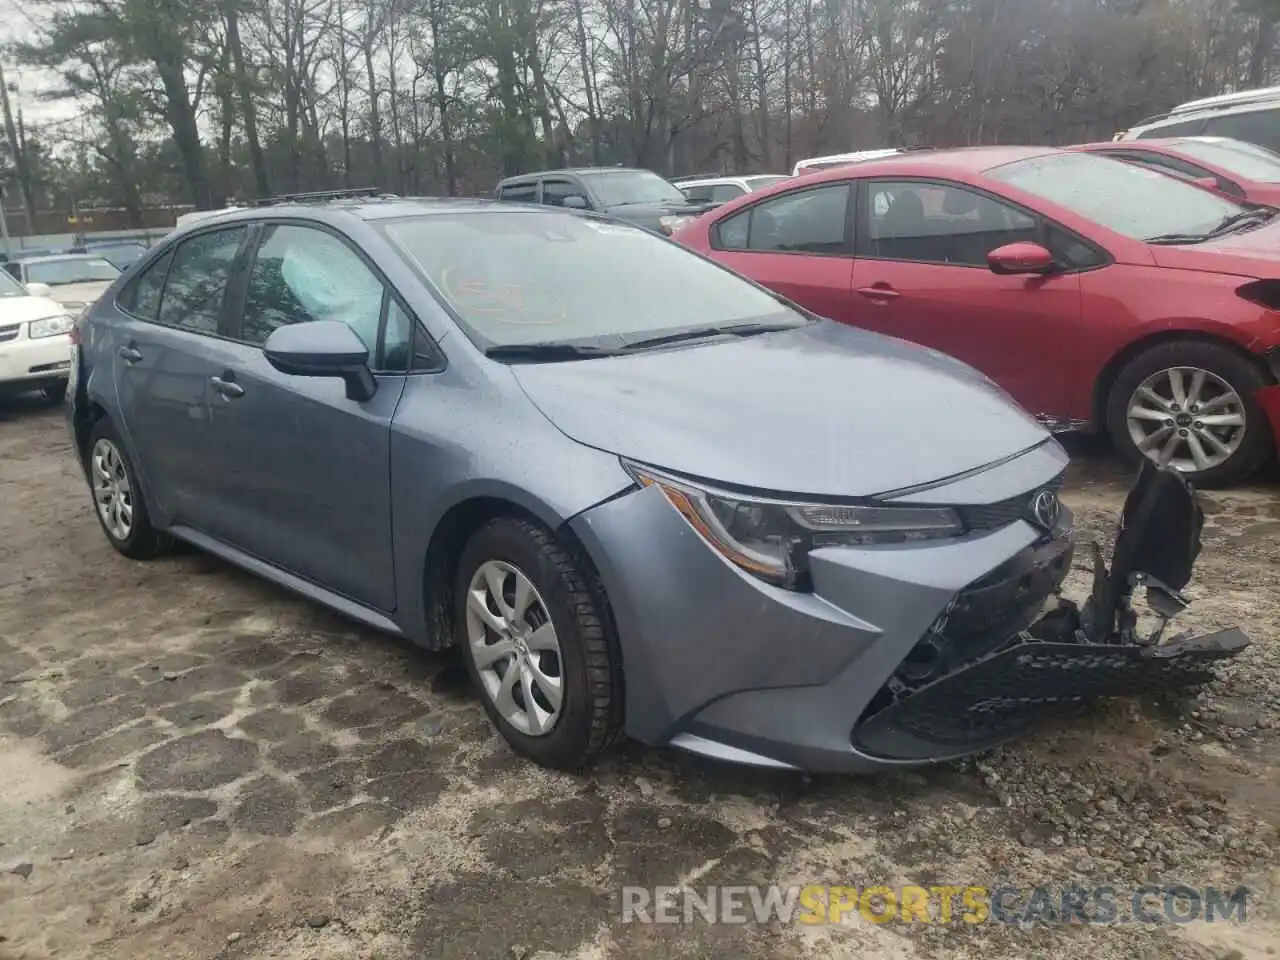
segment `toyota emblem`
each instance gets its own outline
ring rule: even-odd
[[[1061,506],[1058,497],[1054,491],[1046,489],[1038,492],[1034,497],[1031,503],[1031,516],[1037,524],[1047,531],[1053,530],[1059,518]]]

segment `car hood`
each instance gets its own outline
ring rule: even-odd
[[[99,281],[59,285],[51,287],[50,297],[60,303],[71,305],[77,304],[88,305],[96,301],[111,285],[111,281],[103,282]]]
[[[796,330],[617,357],[511,367],[516,379],[535,405],[565,434],[583,444],[693,477],[766,491],[836,497],[871,496],[953,476],[1003,460],[1044,442],[1049,433],[980,373],[950,357],[902,341],[822,320]]]
[[[65,314],[65,308],[53,299],[41,296],[0,296],[0,325],[25,322]]]
[[[1280,217],[1273,222],[1261,227],[1232,234],[1204,243],[1181,245],[1153,245],[1149,247],[1158,266],[1170,268],[1207,271],[1253,278],[1272,278],[1280,276]]]

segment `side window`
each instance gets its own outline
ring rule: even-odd
[[[1056,262],[1071,270],[1086,269],[1103,265],[1108,262],[1107,255],[1069,232],[1053,224],[1046,224],[1046,244]]]
[[[1198,135],[1206,122],[1202,118],[1194,120],[1167,124],[1149,128],[1138,135],[1136,139],[1146,139]]]
[[[682,192],[687,200],[691,202],[708,202],[712,200],[712,194],[713,188],[709,185],[700,185],[681,188]]]
[[[182,242],[173,256],[158,313],[159,323],[210,335],[218,332],[218,323],[232,266],[246,232],[246,227],[236,227],[200,234]]]
[[[507,202],[536,203],[536,182],[524,183],[511,184],[503,187],[500,192],[499,199]]]
[[[19,263],[15,261],[11,261],[4,264],[5,268],[15,279],[22,280],[22,276],[21,267]]]
[[[982,267],[988,267],[987,254],[1000,246],[1019,241],[1041,242],[1039,224],[1033,217],[979,193],[958,186],[915,182],[871,182],[868,186],[870,200],[867,232],[862,245],[867,255],[884,259]]]
[[[544,180],[542,186],[542,205],[563,206],[565,198],[569,196],[582,196],[583,192],[577,185],[569,181],[561,180]]]
[[[174,255],[171,248],[129,282],[122,290],[117,300],[119,306],[128,313],[140,319],[151,321],[157,320],[166,276]]]
[[[414,330],[414,321],[394,297],[389,297],[383,340],[383,351],[381,369],[387,372],[404,372],[409,369]]]
[[[710,200],[714,202],[726,202],[736,198],[742,195],[746,192],[743,188],[733,184],[718,184],[712,187],[710,195]]]
[[[731,216],[717,224],[715,228],[716,246],[721,249],[731,251],[746,249],[749,235],[750,219],[752,211],[748,209]]]
[[[250,272],[240,338],[261,345],[278,326],[317,320],[336,320],[347,324],[366,345],[371,357],[375,356],[383,304],[384,285],[356,253],[338,238],[320,229],[293,225],[272,225],[260,243]]]
[[[839,183],[812,189],[800,190],[771,198],[725,220],[717,225],[717,238],[720,248],[728,250],[823,254],[838,254],[847,252],[849,183]]]
[[[1208,120],[1205,127],[1205,134],[1228,137],[1260,145],[1273,150],[1280,150],[1280,110],[1274,108],[1263,110],[1219,116]]]

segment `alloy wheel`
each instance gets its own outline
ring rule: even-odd
[[[544,601],[531,580],[514,565],[492,559],[481,564],[470,580],[466,604],[466,632],[471,654],[484,691],[500,715],[519,732],[529,736],[542,736],[553,731],[563,706],[563,663],[557,634]]]
[[[97,509],[104,525],[113,538],[119,541],[127,541],[133,529],[134,512],[132,487],[122,454],[111,440],[103,437],[96,441],[91,454],[93,490]]]
[[[1140,452],[1160,465],[1166,465],[1183,472],[1202,472],[1224,464],[1239,450],[1246,433],[1246,412],[1242,397],[1222,377],[1201,368],[1180,366],[1157,371],[1139,385],[1130,398],[1127,409],[1127,424],[1130,437]]]

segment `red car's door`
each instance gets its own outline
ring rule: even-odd
[[[751,206],[719,222],[712,228],[711,253],[714,259],[737,272],[789,298],[818,315],[844,322],[851,322],[854,305],[850,293],[853,269],[852,223],[853,185],[846,181],[792,191]]]
[[[1029,213],[975,190],[950,183],[904,180],[866,180],[859,202],[857,258],[853,278],[854,324],[934,348],[974,366],[1000,384],[1030,413],[1065,419],[1071,415],[1072,384],[1076,371],[1081,299],[1079,276],[1073,272],[1038,275],[1001,276],[991,271],[986,254],[1000,246],[1019,241],[1048,243],[1052,252],[1076,240]]]

